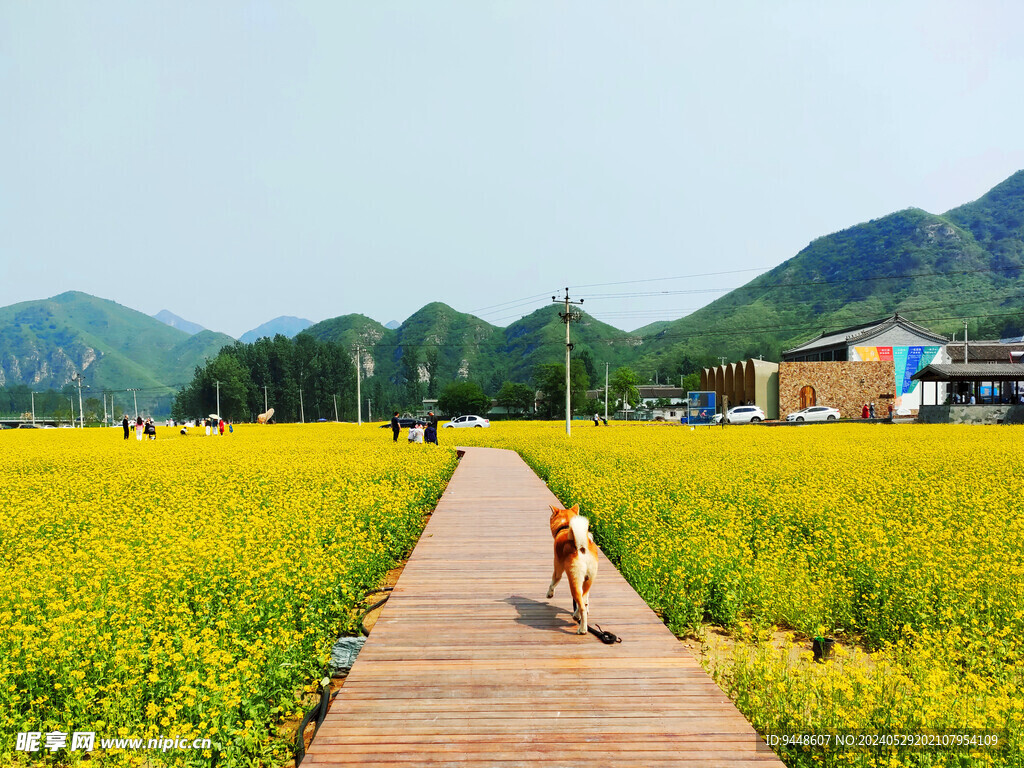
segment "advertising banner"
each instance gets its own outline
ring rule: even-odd
[[[687,423],[691,425],[710,425],[716,412],[716,393],[704,391],[691,391],[687,393],[688,406]]]
[[[939,361],[942,346],[908,346],[878,347],[856,346],[850,359],[862,361],[894,361],[894,389],[894,407],[906,407],[914,409],[919,407],[919,394],[917,390],[917,382],[910,380],[914,374],[931,363]]]

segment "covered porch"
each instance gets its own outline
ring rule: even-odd
[[[918,421],[928,423],[1024,424],[1024,364],[1001,364],[931,364],[912,375],[911,379],[921,382],[922,390]]]

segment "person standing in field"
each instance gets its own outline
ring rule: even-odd
[[[122,424],[124,436],[124,440],[128,440],[130,433],[130,425],[129,420],[127,414],[123,414]]]
[[[393,442],[397,442],[400,430],[400,425],[398,417],[400,412],[394,412],[392,419],[391,417],[390,425],[393,432]]]
[[[427,423],[424,436],[427,443],[438,444],[437,436],[438,426],[438,419],[431,410],[428,414]]]
[[[142,417],[138,416],[136,420],[136,439],[140,442],[143,438],[143,433],[144,425]]]
[[[225,421],[221,418],[218,425],[219,431],[220,436],[223,436],[225,431]]]

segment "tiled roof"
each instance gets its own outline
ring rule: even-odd
[[[1024,365],[1019,364],[985,363],[967,364],[931,364],[914,374],[911,379],[921,381],[1012,381],[1016,380],[1024,381]]]
[[[938,344],[946,344],[948,339],[910,321],[896,313],[894,315],[881,321],[844,328],[827,334],[823,333],[803,344],[782,353],[786,355],[837,346],[848,346],[865,341],[897,325],[933,341]]]

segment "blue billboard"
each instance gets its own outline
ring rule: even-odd
[[[687,423],[691,425],[710,425],[716,412],[716,392],[690,391],[687,395],[688,406]]]

